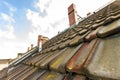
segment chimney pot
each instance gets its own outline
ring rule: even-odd
[[[30,51],[30,48],[28,47],[27,51]]]
[[[17,59],[18,58],[22,57],[22,53],[18,53]]]
[[[31,49],[33,49],[33,44],[31,44]]]

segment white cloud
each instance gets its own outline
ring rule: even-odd
[[[6,2],[2,3],[8,8],[7,13],[2,12],[1,14],[0,12],[0,59],[15,58],[16,58],[18,52],[19,53],[23,53],[27,51],[27,48],[30,44],[30,42],[26,40],[27,41],[22,41],[18,39],[17,40],[17,35],[15,33],[15,28],[14,23],[16,23],[15,19],[12,17],[14,17],[14,13],[16,10],[17,9],[10,4]]]
[[[35,3],[34,7],[35,5],[35,8],[39,11],[33,11],[35,10],[28,9],[26,13],[27,18],[31,23],[31,32],[29,32],[29,39],[33,41],[34,42],[36,42],[37,38],[37,36],[38,34],[46,36],[50,38],[54,36],[59,32],[57,31],[62,31],[69,27],[68,18],[68,13],[67,9],[69,5],[73,3],[76,4],[78,14],[83,17],[85,17],[88,12],[92,11],[92,12],[106,3],[110,1],[111,0],[103,0],[98,2],[98,0],[90,0],[92,1],[84,0],[39,0]],[[44,17],[43,15],[44,13]]]
[[[49,9],[50,3],[51,5],[52,0],[37,0],[39,1],[35,3],[35,7],[38,8],[41,13],[45,12],[44,11],[45,9],[46,11],[48,7]]]
[[[17,57],[17,53],[23,53],[27,51],[27,47],[29,46],[29,43],[24,41],[25,42],[21,42],[16,40],[10,40],[2,39],[0,38],[1,43],[2,41],[0,48],[0,56],[1,54],[0,59],[16,58]]]
[[[14,41],[16,40],[16,36],[14,32],[15,32],[14,29],[13,23],[15,22],[14,17],[13,19],[12,15],[4,14],[6,13],[1,13],[0,16],[1,20],[0,18],[1,23],[5,23],[4,24],[0,24],[0,45],[1,43],[0,50],[0,56],[1,54],[0,58],[4,59],[7,58],[12,58],[16,56],[17,55],[15,55],[18,49],[16,49],[16,45],[17,45]],[[5,29],[2,29],[3,28]]]
[[[13,16],[10,16],[4,13],[1,13],[0,16],[2,19],[1,21],[6,23],[1,26],[7,29],[5,30],[1,30],[0,28],[0,38],[13,39],[15,38],[14,29],[14,27],[12,23],[16,22],[15,21],[12,17]]]
[[[10,16],[4,13],[1,13],[1,17],[2,17],[4,21],[7,21],[11,23],[16,21]]]
[[[14,27],[10,24],[5,25],[3,26],[6,27],[6,30],[4,30],[0,29],[0,45],[1,43],[0,50],[0,56],[1,54],[0,59],[2,58],[3,59],[8,58],[12,58],[16,56],[15,54],[18,49],[17,50],[16,45],[17,45],[19,44],[13,45],[16,43],[14,42],[16,39],[16,35],[14,33]]]
[[[15,39],[14,30],[13,26],[11,25],[7,25],[7,30],[5,31],[0,30],[0,38],[13,39]]]
[[[39,1],[35,2],[34,7],[37,9],[35,10],[27,9],[26,14],[27,19],[30,21],[31,25],[31,29],[29,33],[29,38],[25,41],[24,42],[16,41],[17,40],[16,36],[14,32],[14,28],[13,23],[16,21],[13,18],[13,12],[16,11],[16,8],[9,4],[5,2],[4,4],[7,6],[8,6],[10,12],[9,14],[1,13],[0,15],[3,21],[9,22],[3,26],[7,27],[6,28],[6,30],[4,31],[0,29],[0,40],[1,44],[0,49],[0,56],[1,54],[0,58],[5,58],[16,57],[16,53],[22,52],[22,53],[26,51],[30,43],[32,43],[36,45],[37,41],[37,37],[39,33],[40,34],[46,36],[50,38],[57,34],[59,32],[57,31],[62,31],[69,27],[67,11],[68,6],[72,3],[75,3],[77,8],[77,11],[79,15],[84,17],[89,11],[93,11],[100,7],[102,5],[110,1],[111,0],[100,0],[102,1],[94,0],[89,0],[91,1],[85,0],[37,0]]]
[[[9,8],[10,12],[13,12],[17,10],[17,9],[7,2],[4,1],[3,4],[4,4]]]
[[[66,11],[64,8],[59,9],[59,6],[58,7],[58,9],[56,10],[55,10],[57,7],[54,6],[55,3],[59,4],[58,3],[60,2],[56,2],[59,0],[55,1],[49,0],[39,0],[36,4],[35,2],[35,6],[38,10],[39,8],[39,11],[33,11],[29,9],[28,9],[26,14],[27,18],[31,23],[31,32],[29,32],[29,37],[31,41],[32,39],[34,44],[35,43],[37,39],[37,36],[40,34],[46,36],[50,38],[57,34],[59,30],[60,31],[61,31],[68,27],[68,24],[65,23],[68,23],[66,19],[68,18],[66,18],[67,16],[68,15],[63,13]],[[45,16],[41,15],[42,13],[43,15],[45,10],[46,14]]]

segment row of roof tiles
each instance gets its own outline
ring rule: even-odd
[[[85,29],[80,30],[80,32],[78,32],[83,34],[79,34],[76,32],[77,33],[73,32],[75,33],[71,36],[74,36],[72,38],[68,38],[67,40],[64,39],[60,41],[62,42],[58,41],[60,43],[56,43],[55,47],[54,45],[49,48],[44,49],[41,53],[45,53],[50,51],[54,51],[55,50],[60,49],[71,46],[74,46],[80,43],[87,41],[89,41],[97,37],[99,37],[103,38],[115,33],[118,33],[120,28],[119,25],[120,27],[119,21],[120,23],[120,20],[116,20],[118,21],[115,21],[109,25],[110,24],[103,26],[101,26],[94,30],[89,30],[91,29],[85,30],[87,29],[83,30]]]
[[[44,45],[45,48],[53,45],[53,43],[59,42],[65,38],[65,37],[68,38],[70,37],[69,34],[66,34],[70,32],[69,31],[73,32],[73,34],[75,33],[71,30],[75,30],[78,31],[78,35],[80,31],[80,33],[85,32],[84,31],[90,29],[96,29],[98,26],[105,25],[114,20],[115,19],[120,17],[120,9],[119,0],[117,0],[114,2],[102,9],[97,12],[93,12],[95,13],[81,21],[78,26],[74,27],[75,28],[70,28],[66,31],[61,34],[60,34],[56,36],[48,42],[47,41],[46,46]],[[88,28],[86,29],[84,28]],[[81,31],[81,30],[83,31],[82,32]],[[83,30],[82,29],[83,29],[85,30]],[[49,46],[48,45],[49,43]]]
[[[28,68],[29,66],[31,70],[29,70],[28,70],[29,75],[30,75],[30,71],[34,70],[31,73],[32,74],[39,69],[43,71],[44,72],[39,73],[40,75],[41,73],[45,72],[44,75],[41,75],[39,76],[40,80],[43,80],[49,78],[48,80],[50,80],[51,77],[53,77],[53,80],[61,80],[69,75],[66,73],[74,73],[80,76],[80,74],[85,75],[85,76],[82,76],[82,78],[84,77],[85,78],[86,75],[92,77],[90,76],[95,77],[98,75],[99,77],[101,76],[105,78],[105,77],[109,77],[111,79],[119,79],[119,74],[118,76],[119,70],[118,72],[119,66],[119,65],[116,61],[116,64],[114,60],[117,59],[119,60],[119,51],[117,50],[119,47],[120,45],[118,44],[120,40],[119,39],[119,34],[115,34],[117,35],[110,36],[103,39],[97,38],[89,42],[85,42],[77,45],[77,46],[68,47],[58,50],[48,52],[40,54],[39,53],[31,58],[30,58],[23,62],[24,63],[26,67],[23,67],[19,68],[19,66],[17,72],[15,69],[11,71],[16,71],[12,73],[8,72],[10,73],[10,76],[8,74],[8,80],[10,79],[12,80],[16,75],[15,79],[17,77],[17,73],[18,74],[22,71],[23,74],[23,68],[26,72],[26,68],[27,70]],[[118,23],[120,21],[118,20],[108,25],[107,25],[112,31],[117,25],[119,29],[119,25],[114,23]],[[27,74],[25,78],[23,76],[21,80],[29,77]],[[114,24],[113,28],[111,28],[111,24],[112,25]],[[111,33],[110,30],[108,30],[110,33],[108,35],[112,34]],[[117,53],[113,56],[113,52]],[[111,59],[111,57],[115,57],[113,59],[113,61]],[[108,73],[107,73],[107,69],[110,72]],[[15,76],[11,76],[12,74]],[[57,77],[56,79],[55,77],[56,75]],[[103,29],[98,30],[99,31]],[[107,63],[107,64],[105,63],[106,61]],[[20,79],[19,76],[18,78]],[[59,78],[60,76],[60,79],[57,78]],[[104,27],[106,27],[105,25]],[[116,41],[116,45],[115,43]],[[118,66],[116,66],[117,64]],[[104,71],[105,69],[106,71]],[[114,75],[112,74],[114,73]],[[113,46],[110,46],[111,45]],[[117,47],[118,45],[118,48]],[[113,64],[115,65],[112,65]],[[112,72],[113,70],[113,73]],[[116,72],[118,73],[115,73]]]
[[[55,53],[58,51],[56,51],[52,53],[41,54],[38,56],[34,56],[34,58],[29,58],[32,60],[28,60],[30,64],[27,65],[27,62],[23,64],[21,64],[17,66],[7,74],[7,80],[15,80],[13,79],[20,80],[58,80],[62,80],[62,79],[66,80],[70,80],[70,79],[65,79],[71,77],[71,79],[71,80],[73,79],[78,77],[78,80],[80,80],[81,77],[83,79],[81,80],[88,79],[86,76],[98,79],[98,77],[105,79],[105,78],[110,79],[120,79],[119,76],[119,70],[120,64],[118,63],[120,55],[118,49],[119,51],[120,41],[120,34],[116,34],[116,35],[108,37],[104,39],[95,39],[88,43],[88,42],[81,44],[75,48],[75,47],[71,49],[70,48],[66,48],[62,50],[58,53]],[[36,66],[35,64],[33,60],[36,60]],[[49,67],[48,69],[48,65],[50,65]],[[35,58],[40,57],[37,59]],[[30,62],[33,61],[32,63]],[[114,56],[113,54],[114,52]],[[68,77],[69,75],[70,77]],[[57,56],[58,55],[60,56]]]
[[[77,79],[81,80],[79,79],[83,80],[87,79],[87,78],[81,75],[71,74],[63,74],[51,71],[38,69],[33,67],[28,66],[23,64],[22,64],[18,66],[12,71],[8,74],[6,79],[9,80],[79,80]]]
[[[43,46],[43,50],[40,52],[33,56],[29,57],[21,63],[9,69],[5,76],[0,78],[2,79],[9,80],[87,80],[92,79],[97,80],[101,79],[105,80],[120,79],[120,60],[120,56],[119,52],[120,52],[119,48],[120,44],[120,32],[119,34],[120,28],[120,1],[116,0],[116,1],[109,5],[92,15],[85,19],[76,26],[68,29],[50,40],[45,44]],[[106,13],[103,12],[105,11]]]

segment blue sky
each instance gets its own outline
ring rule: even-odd
[[[28,8],[33,9],[35,10],[34,5],[33,7],[35,0],[0,0],[0,13],[3,13],[8,15],[12,17],[15,21],[16,22],[11,23],[14,27],[15,25],[14,30],[15,28],[15,34],[20,35],[18,36],[22,36],[27,30],[28,32],[29,27],[29,23],[26,18],[26,11]],[[4,25],[3,27],[0,27],[2,30],[6,30],[5,29]],[[6,24],[6,22],[2,21],[1,20],[1,24],[4,23]]]
[[[87,1],[89,0],[0,0],[0,58],[4,59],[7,58],[15,58],[17,55],[17,53],[23,53],[27,51],[27,47],[28,47],[32,44],[36,45],[37,41],[37,37],[39,34],[42,35],[46,36],[50,38],[54,36],[60,31],[60,32],[64,30],[69,27],[67,11],[68,6],[73,3],[76,4],[76,8],[79,15],[83,17],[86,17],[86,15],[88,12],[92,12],[103,6],[112,0],[90,0],[90,2]]]

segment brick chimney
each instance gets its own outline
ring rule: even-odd
[[[76,8],[74,4],[71,4],[68,8],[68,12],[69,22],[70,27],[71,26],[75,24],[76,24],[77,20],[77,13]]]
[[[38,35],[38,39],[37,44],[38,48],[40,45],[40,43],[42,35]]]
[[[37,47],[38,45],[39,49],[39,52],[42,48],[42,45],[46,43],[49,39],[48,37],[45,37],[41,35],[38,35]]]

